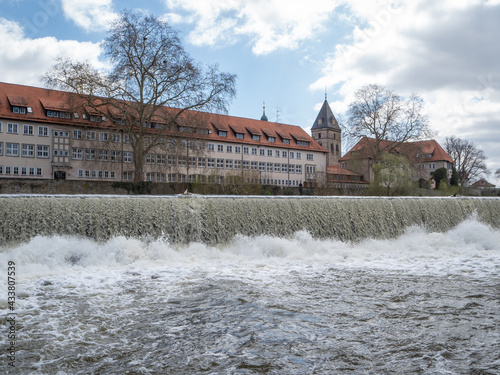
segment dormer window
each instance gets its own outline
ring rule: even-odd
[[[227,131],[225,131],[219,130],[218,133],[219,136],[223,137],[227,137]]]
[[[275,141],[275,137],[273,137],[269,136],[268,138],[268,142],[273,142],[274,144]]]
[[[237,139],[242,139],[244,138],[244,134],[242,133],[236,133],[235,135]]]
[[[288,139],[284,139],[282,140],[284,144],[290,144],[290,140]]]
[[[14,106],[12,108],[13,113],[24,114],[28,113],[27,112],[27,108],[26,107]]]
[[[260,135],[252,135],[252,140],[259,141],[260,141]]]

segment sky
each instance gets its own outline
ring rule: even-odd
[[[108,0],[0,0],[0,81],[42,87],[41,77],[59,56],[88,61],[98,67],[104,67],[100,46],[110,22],[124,9],[139,9],[164,19],[181,32],[185,48],[192,57],[202,63],[219,65],[220,70],[237,75],[237,96],[229,108],[229,115],[260,119],[264,102],[269,120],[303,127],[308,133],[326,96],[334,114],[340,117],[344,114],[358,89],[367,84],[378,83],[403,96],[417,94],[424,100],[426,113],[438,141],[443,145],[445,137],[454,136],[471,141],[486,153],[488,166],[494,173],[500,166],[500,0],[308,0],[156,0],[148,1]],[[488,180],[500,184],[491,174]]]

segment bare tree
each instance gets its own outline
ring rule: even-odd
[[[102,48],[110,66],[109,72],[100,71],[86,62],[77,62],[60,58],[44,78],[47,85],[76,93],[78,98],[78,104],[91,116],[95,114],[113,121],[116,129],[128,135],[133,152],[133,158],[135,170],[134,181],[139,182],[144,179],[144,165],[146,155],[153,149],[163,144],[165,135],[177,132],[179,136],[207,131],[202,129],[203,115],[200,111],[225,113],[230,101],[235,95],[235,75],[220,72],[217,66],[202,66],[191,58],[184,49],[177,32],[165,22],[155,17],[138,12],[124,11],[116,22],[112,24],[102,44]]]
[[[470,182],[490,173],[485,162],[487,158],[483,150],[477,148],[473,142],[461,139],[454,136],[445,138],[445,150],[454,161],[456,169],[458,173],[459,184],[460,183]]]
[[[404,98],[380,85],[371,84],[363,87],[355,93],[355,100],[350,104],[347,114],[346,122],[343,126],[343,135],[353,142],[357,142],[365,137],[374,139],[374,142],[367,142],[369,157],[376,162],[381,160],[383,154],[402,147],[406,142],[431,136],[427,118],[423,111],[423,102],[421,98],[414,94],[408,98]]]

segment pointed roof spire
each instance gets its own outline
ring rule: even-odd
[[[317,117],[311,129],[312,130],[327,128],[333,129],[338,131],[342,131],[330,107],[326,98],[326,91],[325,93],[325,100],[321,109],[319,112]]]
[[[265,101],[263,104],[263,114],[260,120],[263,121],[268,121],[268,119],[265,113]]]

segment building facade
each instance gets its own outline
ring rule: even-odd
[[[363,138],[339,160],[341,169],[342,167],[361,174],[366,181],[372,182],[374,178],[374,174],[372,168],[374,161],[374,150],[379,150],[382,152],[388,152],[403,156],[410,164],[412,171],[412,182],[424,184],[422,183],[432,180],[431,173],[440,168],[446,168],[448,172],[448,177],[451,177],[453,165],[453,161],[437,141],[433,140],[407,142],[400,144],[390,141],[381,141],[376,145],[377,141],[372,138]]]
[[[159,123],[151,124],[151,129],[161,129],[162,143],[148,153],[144,161],[144,180],[158,182],[188,182],[219,183],[230,182],[236,179],[249,183],[283,186],[309,186],[326,183],[327,151],[299,126],[280,124],[267,121],[204,113],[199,117],[203,120],[195,126],[185,124],[166,129]],[[71,106],[72,94],[54,90],[4,83],[0,83],[0,178],[53,179],[119,181],[134,181],[134,157],[129,137],[109,119],[95,114],[76,110]]]

